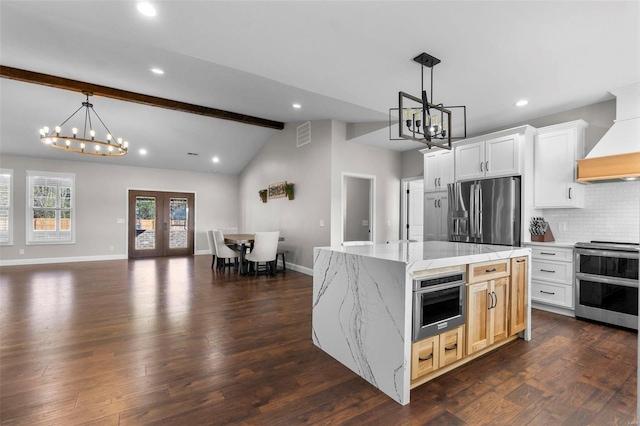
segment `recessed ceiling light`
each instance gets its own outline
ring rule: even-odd
[[[149,70],[155,74],[159,75],[163,75],[164,73],[164,71],[162,69],[158,68],[150,68]]]
[[[154,6],[151,3],[147,2],[141,2],[137,4],[137,10],[143,15],[148,17],[152,17],[156,16],[156,10]]]
[[[523,100],[525,99],[517,101],[514,105],[520,107],[524,106],[528,104],[528,100]]]
[[[214,156],[212,160],[214,163],[218,163],[220,161],[218,157],[216,156],[215,158]]]
[[[296,109],[300,109],[301,108],[301,104],[295,103],[291,106]]]
[[[145,149],[140,149],[139,151],[140,155],[145,155],[147,154],[147,150]]]

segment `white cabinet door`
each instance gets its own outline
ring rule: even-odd
[[[454,182],[454,156],[452,150],[447,150],[440,153],[440,175],[441,181],[439,181],[439,187],[443,190],[447,190],[447,185]]]
[[[493,139],[486,140],[485,145],[485,163],[484,165],[485,177],[492,177],[520,175],[519,146],[519,136],[516,134]]]
[[[424,194],[423,185],[423,181],[419,180],[409,182],[408,218],[408,224],[409,228],[408,239],[422,241],[424,231],[423,227],[424,219],[424,214],[423,210],[424,204],[423,200]]]
[[[443,241],[448,241],[448,198],[446,195],[442,195],[439,201],[438,207],[440,211],[441,216],[440,221],[439,235],[438,240]]]
[[[424,210],[425,214],[424,221],[424,241],[447,241],[448,238],[447,231],[448,199],[445,192],[441,192],[439,193],[425,193],[424,201]]]
[[[485,147],[485,141],[456,146],[454,149],[455,155],[455,171],[456,181],[475,179],[484,177]]]
[[[440,152],[431,152],[424,155],[424,178],[425,191],[434,191],[438,190],[438,179],[440,176]]]
[[[454,176],[453,152],[449,150],[440,150],[438,151],[429,152],[424,154],[424,171],[425,191],[429,192],[438,191],[443,191],[447,189],[447,184],[452,183]]]
[[[582,153],[578,154],[578,150],[583,146],[582,135],[578,133],[584,129],[573,126],[566,128],[562,128],[558,130],[548,131],[541,129],[535,140],[534,147],[534,208],[584,208],[584,186],[575,182],[576,168],[576,160],[582,157]],[[555,130],[559,126],[554,126]]]

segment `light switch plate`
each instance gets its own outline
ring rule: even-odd
[[[362,222],[362,226],[367,226],[369,225],[369,221],[367,220],[363,220]]]
[[[117,223],[119,224],[123,224],[125,223],[125,219],[119,218],[118,220],[117,218]]]

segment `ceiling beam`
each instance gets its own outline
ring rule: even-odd
[[[280,130],[284,129],[284,123],[223,110],[147,95],[85,82],[65,78],[6,66],[0,65],[0,77],[72,91],[81,92],[89,91],[95,95],[130,102],[211,117]]]

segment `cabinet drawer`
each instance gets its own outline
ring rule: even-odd
[[[555,284],[537,281],[532,281],[532,301],[569,308],[573,308],[573,289],[569,286],[559,284]]]
[[[456,329],[444,333],[440,335],[440,347],[439,366],[443,367],[459,360],[462,359],[464,352],[464,325]]]
[[[439,365],[439,335],[438,335],[413,343],[412,347],[411,379],[414,380],[420,377],[436,370]]]
[[[571,249],[550,248],[546,247],[537,247],[531,246],[532,252],[532,257],[536,259],[558,261],[573,262],[573,250]]]
[[[468,274],[468,282],[473,283],[487,281],[502,277],[509,276],[510,274],[510,260],[506,258],[506,260],[485,262],[470,264]]]
[[[556,283],[570,285],[571,287],[573,280],[573,264],[571,263],[544,261],[534,259],[532,262],[532,279],[539,279]]]

